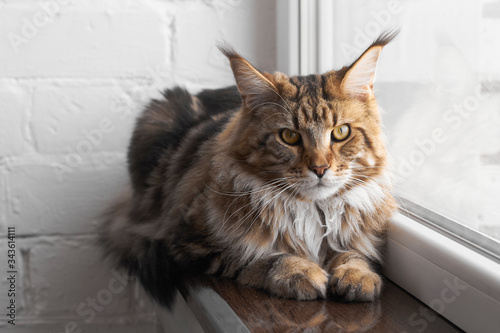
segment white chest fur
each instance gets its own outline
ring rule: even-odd
[[[375,206],[386,198],[384,187],[388,178],[384,177],[369,182],[347,192],[342,196],[314,202],[309,202],[294,200],[289,200],[280,205],[276,203],[275,209],[282,209],[281,214],[277,214],[275,224],[281,231],[289,234],[295,244],[300,247],[304,247],[314,261],[321,261],[324,254],[320,252],[325,239],[329,247],[336,251],[349,251],[352,240],[356,239],[357,249],[370,257],[377,258],[378,255],[372,243],[378,240],[372,239],[370,235],[363,235],[360,228],[362,221],[351,219],[344,214],[346,205],[365,213],[371,213],[375,211]],[[345,222],[342,228],[342,221],[345,217]]]
[[[297,244],[301,241],[306,245],[307,250],[315,261],[319,261],[321,254],[320,252],[324,237],[332,236],[334,238],[339,234],[343,215],[344,215],[344,201],[340,198],[316,202],[292,201],[285,208],[285,219],[281,223],[280,228],[286,230]]]

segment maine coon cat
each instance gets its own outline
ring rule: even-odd
[[[350,66],[320,75],[288,77],[284,74],[260,72],[231,48],[220,48],[229,60],[236,82],[236,87],[203,91],[195,96],[180,88],[165,90],[163,100],[153,100],[138,119],[129,148],[128,157],[131,189],[110,211],[102,233],[102,241],[107,253],[139,280],[152,296],[168,306],[176,287],[187,275],[202,273],[231,278],[242,284],[265,290],[276,296],[301,300],[324,298],[329,294],[348,301],[372,301],[380,294],[382,281],[375,268],[381,259],[379,250],[384,241],[387,221],[397,206],[390,193],[391,185],[380,118],[373,90],[377,61],[383,48],[396,34],[384,33]]]

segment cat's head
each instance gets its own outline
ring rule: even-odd
[[[320,75],[289,77],[281,73],[270,74],[258,70],[236,52],[227,48],[221,49],[229,59],[243,103],[243,108],[237,115],[237,134],[232,143],[232,157],[240,161],[245,169],[261,179],[305,200],[321,200],[346,191],[383,174],[386,164],[386,151],[381,129],[380,117],[373,91],[373,86],[378,58],[383,47],[394,37],[395,33],[385,33],[378,38],[352,65]]]

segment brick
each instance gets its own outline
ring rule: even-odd
[[[40,7],[41,1],[23,6],[13,3],[6,3],[0,13],[0,29],[4,36],[0,41],[0,77],[117,77],[142,75],[146,66],[154,67],[168,60],[170,32],[164,19],[159,12],[145,6],[134,6],[113,2],[96,6],[89,3],[76,6],[61,6],[49,22],[36,25],[37,17],[46,17],[46,12]]]
[[[2,207],[2,209],[0,209],[0,236],[6,235],[7,229],[6,212],[6,208],[8,204],[8,195],[6,177],[6,173],[1,161],[0,159],[0,207]]]
[[[77,152],[82,158],[89,154],[101,151],[125,151],[128,144],[136,114],[140,111],[140,107],[124,99],[124,105],[118,106],[120,99],[126,94],[114,85],[72,85],[68,84],[64,86],[54,85],[43,85],[36,88],[34,94],[34,107],[32,119],[32,128],[37,150],[42,153],[61,153],[68,154]]]
[[[41,317],[49,317],[55,315],[74,317],[85,324],[92,324],[98,322],[99,318],[131,312],[131,302],[137,302],[134,296],[135,282],[121,272],[117,272],[107,262],[103,261],[101,249],[95,244],[97,239],[93,236],[82,236],[78,237],[40,237],[23,242],[23,247],[29,249],[30,265],[30,282],[34,292],[34,315]]]
[[[21,155],[27,151],[28,144],[24,134],[27,129],[27,123],[26,119],[30,100],[30,96],[28,92],[14,83],[9,81],[0,83],[0,157],[16,155]]]
[[[215,87],[234,84],[234,80],[227,60],[216,47],[218,42],[226,41],[258,68],[272,72],[276,69],[275,48],[275,2],[264,0],[258,1],[213,1],[211,6],[202,6],[198,4],[187,2],[180,3],[175,18],[175,29],[177,42],[174,54],[174,70],[176,81],[185,84],[185,82],[200,82],[207,86]],[[248,13],[259,12],[258,25],[255,17]],[[201,32],[204,38],[200,38]]]
[[[26,235],[41,234],[58,234],[89,233],[95,230],[97,218],[110,203],[123,189],[128,180],[124,156],[109,155],[96,159],[93,164],[85,164],[74,168],[70,168],[71,172],[63,174],[61,182],[56,173],[58,169],[50,164],[46,165],[30,165],[14,166],[6,175],[6,184],[9,191],[5,213],[7,222],[11,225],[17,226],[18,233]],[[53,161],[64,164],[64,160],[60,159]]]

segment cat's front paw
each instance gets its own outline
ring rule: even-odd
[[[350,263],[346,263],[339,266],[335,269],[329,283],[330,292],[335,296],[346,301],[359,301],[363,302],[376,300],[375,299],[379,296],[382,285],[382,278],[368,267],[363,265],[354,265]]]
[[[328,275],[320,266],[315,263],[299,257],[292,256],[284,258],[280,266],[270,271],[270,283],[269,288],[272,293],[278,296],[286,298],[291,298],[299,300],[308,300],[326,297],[328,279]]]

